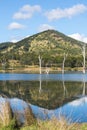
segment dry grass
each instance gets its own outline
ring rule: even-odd
[[[54,119],[44,122],[39,121],[38,123],[39,129],[37,130],[74,130],[72,129],[77,127],[76,124],[74,124],[68,125],[65,119],[62,119],[58,121],[57,119],[53,118]],[[77,130],[76,128],[75,130]]]
[[[82,130],[84,129],[80,129],[79,125],[74,123],[73,124],[69,124],[68,126],[68,124],[64,118],[60,119],[62,120],[58,120],[54,118],[53,119],[45,121],[38,120],[36,124],[33,125],[28,127],[29,126],[21,128],[21,130]]]
[[[27,107],[24,112],[25,124],[23,125],[27,126],[31,125],[35,122],[35,118],[30,107]]]
[[[5,101],[1,103],[0,106],[0,125],[4,126],[8,126],[10,123],[12,119],[12,112],[9,101]]]

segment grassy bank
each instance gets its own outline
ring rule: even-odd
[[[69,124],[67,123],[66,119],[62,118],[59,120],[55,118],[53,118],[49,120],[41,121],[43,120],[37,120],[34,116],[30,107],[26,107],[26,110],[25,108],[23,113],[22,113],[15,111],[15,113],[13,113],[9,102],[8,100],[5,101],[4,99],[4,102],[1,102],[0,107],[0,130],[87,130],[87,124],[79,124],[75,123]],[[20,114],[23,114],[24,116],[23,115],[24,119],[24,123],[21,123],[19,116],[20,118]]]
[[[87,130],[87,124],[75,124],[75,123],[70,125],[69,126],[65,120],[61,120],[59,121],[55,119],[53,119],[49,121],[39,121],[34,125],[30,126],[26,126],[20,129],[21,130]]]
[[[63,119],[59,121],[55,119],[53,119],[49,121],[43,121],[39,120],[33,124],[29,126],[28,125],[24,126],[23,126],[20,128],[18,128],[14,127],[14,121],[13,121],[7,126],[0,128],[0,130],[87,130],[87,124],[76,124],[74,123],[70,125],[68,125],[66,121]]]
[[[18,113],[20,112],[15,111],[15,113],[13,113],[10,105],[9,101],[3,101],[5,102],[1,102],[0,107],[0,130],[87,130],[87,124],[83,123],[85,124],[80,124],[76,123],[68,124],[66,120],[67,119],[65,119],[61,117],[61,119],[59,120],[55,118],[49,119],[51,120],[44,120],[46,121],[39,120],[35,118],[30,107],[26,107],[26,110],[25,108],[23,113]],[[21,123],[19,116],[20,118],[20,114],[21,114],[25,115],[22,117],[24,117],[24,121],[25,122]]]
[[[0,68],[0,72],[2,73],[6,72],[15,73],[39,73],[39,66],[18,66],[20,67],[16,67],[5,69]],[[45,68],[47,67],[42,67],[42,73],[48,73],[46,72],[51,73],[61,73],[62,72],[62,68],[56,67],[51,67]],[[71,67],[65,67],[65,72],[69,72],[69,71],[73,72],[77,71],[77,72],[81,71],[82,73],[83,68],[81,67],[69,68]]]

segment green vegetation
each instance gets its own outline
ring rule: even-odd
[[[59,120],[59,121],[56,119],[52,119],[49,121],[39,121],[41,120],[37,121],[37,123],[31,126],[29,126],[21,128],[21,130],[87,130],[87,124],[80,124],[82,125],[73,123],[69,125],[68,125],[66,120],[62,118],[62,119]]]
[[[39,65],[38,58],[39,54],[41,56],[42,60],[42,67],[59,67],[61,68],[64,55],[64,53],[67,54],[66,62],[65,63],[65,67],[69,67],[71,68],[78,67],[82,67],[83,58],[82,53],[82,47],[84,43],[73,39],[57,31],[52,30],[48,30],[41,33],[39,33],[24,39],[16,43],[4,43],[0,44],[0,69],[9,69],[13,68],[15,69],[23,66],[23,67],[35,65]],[[87,63],[87,58],[86,61]],[[87,56],[87,53],[86,54]]]
[[[11,123],[7,126],[0,128],[0,130],[87,130],[87,124],[83,123],[84,124],[79,124],[73,123],[68,125],[68,124],[65,119],[62,118],[62,119],[58,121],[57,119],[53,119],[46,121],[36,120],[38,121],[33,124],[29,126],[27,125],[17,128],[13,127],[14,126],[13,123]]]

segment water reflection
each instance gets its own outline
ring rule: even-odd
[[[60,81],[47,81],[49,80],[44,81],[43,82],[42,77],[40,77],[39,81],[0,81],[0,95],[11,98],[17,97],[26,101],[32,104],[37,105],[41,107],[47,108],[50,109],[58,108],[59,107],[66,103],[76,99],[82,96],[83,95],[83,91],[85,88],[85,96],[86,94],[86,87],[84,87],[82,85],[82,83],[80,82],[64,81],[66,80]],[[85,86],[86,86],[87,82],[84,82]],[[83,88],[82,90],[82,86]]]
[[[64,92],[64,97],[67,97],[68,96],[68,92],[66,86],[65,85],[64,74],[62,74],[62,80]]]
[[[31,107],[35,116],[38,118],[43,119],[50,119],[54,117],[58,118],[59,120],[61,117],[65,117],[65,118],[69,123],[73,122],[77,122],[81,123],[83,122],[87,122],[87,97],[82,97],[82,98],[75,100],[64,105],[58,108],[51,110],[46,109],[38,107],[38,106],[31,105]]]
[[[17,98],[13,98],[9,99],[3,98],[0,97],[0,108],[4,107],[2,105],[2,103],[6,101],[10,101],[10,105],[12,109],[13,112],[16,113],[14,112],[19,112],[19,114],[21,110],[22,118],[25,116],[23,116],[25,108],[28,107],[29,104],[30,106],[35,117],[43,120],[48,119],[52,119],[50,118],[56,117],[57,119],[61,119],[61,117],[64,117],[69,123],[76,122],[82,123],[83,122],[87,122],[87,96],[84,97],[83,97],[79,99],[77,99],[73,101],[67,103],[63,105],[62,106],[55,109],[51,109],[51,110],[44,108],[34,105],[30,104],[27,103],[22,100],[21,100]]]
[[[40,73],[39,82],[39,93],[41,93],[42,89],[42,82],[41,75]]]
[[[2,75],[2,77],[4,76],[8,76],[2,81],[1,79],[0,84],[0,94],[2,97],[9,98],[13,98],[15,97],[25,101],[28,103],[30,103],[34,114],[35,114],[37,118],[45,119],[46,118],[52,118],[50,117],[55,116],[58,118],[63,115],[64,116],[68,119],[71,119],[72,123],[74,121],[83,122],[87,122],[87,93],[86,89],[87,83],[87,75],[85,74],[80,74],[78,78],[78,74],[74,75],[72,75],[72,81],[71,78],[71,74],[60,74],[52,75],[48,74],[42,75],[44,74],[38,75],[31,75],[31,77],[28,77],[27,78],[25,73],[24,78],[24,80],[12,80],[13,79],[14,79],[13,73],[12,75],[7,74],[7,75]],[[8,80],[6,79],[9,77],[10,77],[13,76],[11,80]],[[23,76],[17,75],[16,79],[19,76],[23,78]],[[25,76],[27,79],[30,78],[28,79],[30,80],[25,80]],[[76,80],[77,77],[77,82]],[[28,74],[27,76],[29,76]],[[69,78],[69,82],[68,80]]]
[[[51,110],[50,110],[43,108],[37,107],[39,106],[31,105],[31,107],[32,109],[34,114],[37,118],[44,119],[49,119],[53,117],[55,117],[59,119],[62,117],[63,117],[70,123],[75,122],[84,123],[82,122],[87,122],[87,103],[86,88],[85,75],[83,75],[82,87],[83,87],[82,91],[82,95],[81,93],[77,94],[78,99],[73,98],[75,99],[73,101],[69,101],[69,100],[64,103],[55,109]],[[68,92],[65,84],[64,75],[62,75],[62,83],[64,92],[64,96],[65,98],[68,97]],[[72,85],[75,85],[75,83],[72,83]],[[81,85],[81,83],[77,86],[80,87],[79,85]],[[69,88],[68,89],[69,91]],[[72,89],[73,91],[73,88]],[[76,94],[76,91],[75,92]],[[69,93],[70,95],[70,92]]]
[[[85,80],[86,78],[85,77],[86,75],[84,73],[83,78],[83,91],[82,95],[85,96],[86,94],[86,89]]]

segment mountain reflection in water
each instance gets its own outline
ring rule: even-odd
[[[76,99],[81,95],[82,95],[83,89],[83,83],[79,82],[74,82],[68,81],[70,82],[60,81],[0,81],[0,95],[3,97],[13,98],[16,97],[20,99],[22,99],[27,102],[32,104],[37,105],[44,108],[50,109],[54,109],[59,107],[67,103],[68,102],[69,102]]]
[[[2,97],[12,99],[16,97],[17,98],[21,100],[24,100],[28,105],[28,103],[31,104],[31,107],[34,114],[37,118],[44,119],[48,118],[48,119],[54,116],[58,118],[58,119],[62,116],[64,116],[70,122],[87,122],[87,96],[86,98],[87,92],[87,82],[86,75],[80,74],[79,78],[77,73],[77,75],[73,75],[73,79],[71,81],[71,74],[69,75],[70,74],[62,75],[60,73],[58,78],[62,80],[58,80],[57,77],[55,78],[56,75],[40,75],[37,77],[38,75],[33,75],[33,81],[32,78],[32,74],[30,80],[11,80],[7,80],[8,77],[7,77],[6,76],[6,80],[0,81],[0,94]],[[13,78],[11,79],[15,79],[13,77],[14,77],[12,73]],[[25,77],[26,75],[26,74],[24,75]],[[9,75],[10,78],[11,75]],[[34,80],[35,77],[36,80]],[[75,78],[78,77],[77,79]],[[52,80],[50,79],[53,78]],[[23,78],[23,74],[22,77]],[[28,79],[28,77],[26,78]],[[69,82],[68,80],[69,78]],[[8,73],[7,75],[8,76]],[[45,77],[46,76],[48,77]],[[67,76],[69,77],[66,77]]]
[[[75,100],[64,105],[56,109],[50,110],[38,107],[38,106],[31,105],[32,110],[34,114],[37,118],[44,119],[49,119],[53,117],[55,117],[59,119],[62,117],[66,117],[64,118],[70,123],[75,122],[84,123],[82,122],[87,122],[87,97],[82,97],[82,98]]]

